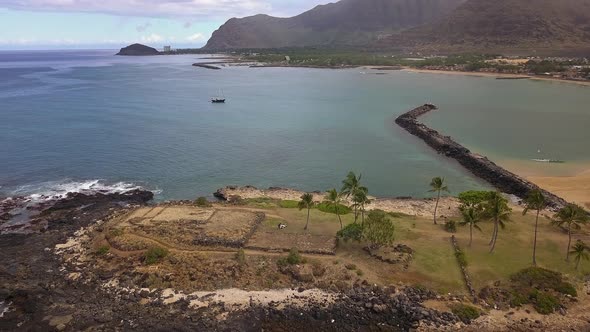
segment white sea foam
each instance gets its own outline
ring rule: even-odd
[[[61,199],[66,197],[68,193],[77,193],[90,194],[101,193],[106,194],[123,193],[138,189],[144,189],[143,186],[131,183],[124,182],[108,183],[106,180],[95,179],[91,180],[79,181],[66,180],[60,181],[52,181],[26,185],[20,186],[10,193],[13,196],[24,196],[32,202],[30,203],[42,202]]]

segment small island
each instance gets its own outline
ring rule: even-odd
[[[124,56],[146,56],[159,55],[161,54],[157,49],[144,45],[136,43],[123,48],[115,55]]]

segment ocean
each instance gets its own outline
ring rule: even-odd
[[[218,71],[192,67],[191,63],[209,61],[205,55],[138,57],[116,57],[114,49],[94,51],[0,51],[0,196],[29,195],[60,195],[70,191],[120,191],[138,187],[155,190],[158,200],[187,199],[211,195],[216,189],[228,185],[281,186],[310,191],[338,188],[348,171],[360,172],[372,195],[384,197],[409,196],[426,197],[431,177],[444,176],[453,194],[469,189],[488,188],[487,184],[475,178],[453,161],[440,156],[392,122],[396,116],[428,101],[441,109],[424,117],[425,122],[476,151],[494,158],[527,161],[538,156],[578,163],[589,162],[590,93],[587,87],[561,83],[391,71],[376,76],[377,71],[365,69],[330,70],[294,68],[249,68],[245,66],[227,66]],[[210,104],[210,98],[221,93],[227,98],[226,104]]]

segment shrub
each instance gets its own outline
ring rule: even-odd
[[[358,267],[354,264],[346,264],[345,267],[347,270],[356,270],[357,268]]]
[[[457,225],[456,221],[452,220],[448,220],[444,225],[444,229],[448,232],[452,233],[456,233],[457,229]]]
[[[573,296],[577,296],[577,291],[573,285],[564,281],[562,275],[558,272],[553,271],[537,267],[531,267],[524,269],[511,276],[511,280],[521,288],[527,288],[550,289],[563,294],[567,294]]]
[[[245,203],[241,196],[237,195],[231,195],[233,196],[229,196],[227,200],[228,203],[234,205],[244,205]]]
[[[292,248],[290,251],[288,256],[287,257],[287,263],[291,265],[295,265],[297,264],[304,263],[304,259],[301,257],[297,248]]]
[[[206,197],[198,197],[195,202],[196,206],[201,207],[211,207],[212,205],[207,199]]]
[[[380,210],[374,210],[369,212],[363,231],[363,236],[373,247],[377,246],[386,245],[393,243],[394,239],[394,230],[395,228],[393,223],[385,212]]]
[[[123,230],[118,228],[117,228],[110,230],[110,236],[115,237],[123,235]]]
[[[318,210],[327,213],[336,214],[336,209],[334,205],[328,204],[324,202],[324,203],[317,204],[316,206]],[[344,205],[340,204],[338,206],[338,213],[341,215],[345,215],[350,213],[353,211],[348,207]]]
[[[412,216],[404,213],[398,212],[389,212],[388,214],[393,218],[399,219],[400,218],[410,218],[414,216]]]
[[[237,253],[235,255],[235,259],[237,262],[239,266],[244,266],[246,263],[246,258],[245,253],[243,249],[239,249]]]
[[[290,200],[282,200],[277,204],[282,208],[298,208],[298,201]]]
[[[95,251],[96,255],[101,256],[105,255],[109,252],[110,248],[109,246],[105,245],[106,246],[102,246]]]
[[[364,272],[363,271],[359,269],[359,270],[356,271],[357,276],[359,276],[359,277],[364,275]]]
[[[465,267],[468,265],[465,253],[461,250],[460,249],[456,251],[455,256],[460,266]]]
[[[460,193],[458,197],[462,204],[466,206],[475,206],[489,199],[490,195],[490,191],[465,191],[467,192]]]
[[[337,236],[342,239],[346,242],[350,240],[354,241],[358,241],[357,242],[362,240],[363,228],[359,223],[353,223],[346,226],[341,230],[337,232]]]
[[[467,324],[481,316],[481,311],[477,308],[473,306],[465,304],[460,303],[451,305],[451,311],[463,322]]]
[[[168,250],[164,248],[158,247],[152,247],[148,249],[144,255],[144,263],[147,265],[151,265],[159,263],[160,261],[168,255]]]
[[[560,307],[560,302],[557,298],[550,294],[543,292],[538,291],[534,292],[533,305],[537,312],[541,314],[546,315],[550,314]]]
[[[312,272],[313,276],[318,277],[322,277],[326,272],[326,268],[319,262],[315,261],[312,265]]]
[[[523,294],[522,293],[517,291],[513,291],[512,293],[511,291],[510,305],[514,307],[519,307],[526,304],[530,303],[530,300],[527,295]]]
[[[577,297],[577,291],[575,287],[571,284],[567,282],[561,282],[554,290],[562,294],[569,295],[573,297]]]

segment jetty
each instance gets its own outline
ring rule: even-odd
[[[514,195],[524,200],[530,191],[535,190],[540,190],[546,198],[549,206],[553,209],[560,209],[569,203],[562,198],[507,170],[499,166],[484,156],[474,153],[455,141],[450,137],[444,135],[420,122],[418,118],[430,112],[438,109],[438,107],[432,104],[425,104],[399,116],[394,122],[400,126],[411,134],[420,138],[428,145],[439,153],[455,160],[476,176],[486,181],[501,191],[505,193]]]
[[[192,66],[204,68],[208,69],[217,70],[221,70],[221,67],[215,66],[211,64],[203,63],[194,63]]]

